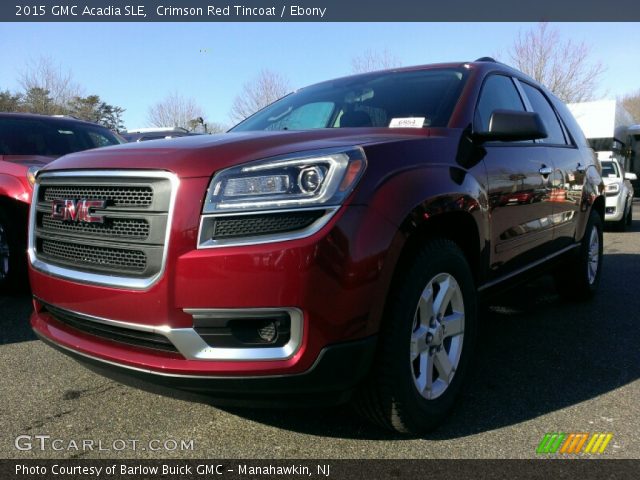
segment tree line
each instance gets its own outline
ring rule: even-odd
[[[497,59],[508,63],[547,87],[565,103],[583,102],[597,98],[605,68],[603,64],[593,58],[591,47],[586,43],[563,38],[558,30],[545,23],[541,23],[536,26],[520,33],[507,51],[496,54]],[[21,90],[17,92],[0,91],[0,111],[69,115],[101,124],[113,130],[120,130],[124,127],[122,119],[124,108],[110,104],[102,100],[99,95],[84,95],[81,88],[75,83],[70,72],[65,72],[48,58],[42,58],[29,64],[21,74],[19,80]],[[147,113],[147,124],[157,127],[181,127],[189,130],[215,133],[227,130],[227,126],[223,123],[208,121],[204,109],[195,99],[186,97],[174,92],[149,107]],[[291,82],[283,74],[264,68],[253,78],[245,83],[232,103],[229,115],[230,123],[235,124],[292,91]],[[351,73],[361,73],[402,66],[399,57],[388,51],[368,50],[351,58]],[[618,98],[636,121],[640,124],[640,89]]]
[[[124,108],[107,103],[96,94],[84,95],[83,90],[73,79],[71,73],[64,70],[47,57],[42,57],[34,61],[30,62],[20,74],[18,81],[21,89],[14,92],[8,90],[0,91],[0,111],[7,112],[25,112],[49,115],[69,115],[84,120],[100,124],[114,131],[124,128],[123,119]]]

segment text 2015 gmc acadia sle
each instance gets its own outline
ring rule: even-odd
[[[594,155],[569,111],[550,92],[519,72],[488,58],[477,62],[433,65],[365,74],[321,83],[292,93],[239,124],[230,133],[124,145],[64,156],[39,172],[33,196],[29,242],[30,276],[34,298],[33,328],[41,339],[82,361],[117,378],[148,381],[175,388],[205,392],[221,401],[253,405],[353,400],[368,417],[386,427],[413,434],[433,427],[448,413],[466,377],[479,325],[476,306],[479,296],[547,266],[553,269],[563,296],[588,299],[598,286],[602,262],[603,184]]]

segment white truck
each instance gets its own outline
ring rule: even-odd
[[[621,103],[615,100],[601,100],[595,101],[569,104],[567,105],[585,135],[600,158],[605,157],[615,159],[624,169],[629,169],[629,157],[628,152],[629,142],[629,128],[633,123],[633,118],[623,107]]]

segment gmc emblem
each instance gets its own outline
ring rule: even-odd
[[[89,223],[104,223],[104,216],[92,214],[91,209],[104,208],[106,204],[106,200],[73,200],[67,199],[65,200],[53,200],[51,217],[58,220]]]

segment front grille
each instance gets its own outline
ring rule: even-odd
[[[225,216],[215,217],[212,222],[207,224],[207,231],[203,232],[207,239],[225,239],[258,236],[294,231],[304,229],[312,224],[325,213],[322,209],[321,210],[305,211],[276,213],[252,215]]]
[[[147,265],[146,255],[143,251],[130,249],[120,249],[74,244],[55,240],[43,239],[40,243],[42,253],[48,257],[57,259],[62,262],[74,265],[81,264],[100,267],[102,266],[107,268],[130,272],[144,272]]]
[[[159,334],[127,328],[99,322],[96,321],[79,314],[46,304],[44,304],[44,311],[48,313],[56,320],[76,330],[98,337],[117,342],[144,348],[148,348],[172,352],[177,352],[176,348],[167,337]]]
[[[75,199],[86,199],[105,200],[111,205],[117,207],[148,207],[152,204],[153,196],[153,188],[145,186],[144,187],[128,186],[121,187],[109,186],[89,186],[85,187],[73,186],[51,186],[44,189],[44,200],[50,202],[54,200]]]
[[[36,258],[35,267],[73,279],[92,280],[97,283],[138,288],[147,286],[157,278],[163,267],[166,238],[173,192],[172,177],[161,172],[138,172],[85,171],[76,173],[43,173],[34,191],[34,201],[36,205],[33,221],[31,245]],[[72,201],[77,205],[83,200],[103,200],[104,207],[93,209],[90,215],[100,218],[100,222],[83,222],[81,217],[69,214],[65,220],[52,217],[54,200]],[[99,278],[86,277],[79,273],[103,275]],[[61,268],[51,270],[48,265]]]

